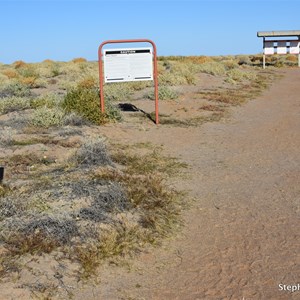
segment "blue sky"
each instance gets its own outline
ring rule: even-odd
[[[27,62],[37,62],[49,59],[64,61],[68,61],[76,57],[84,57],[89,60],[97,60],[97,50],[100,43],[106,40],[116,39],[145,38],[153,40],[157,46],[158,55],[227,55],[260,53],[262,49],[262,39],[256,37],[257,31],[282,30],[300,30],[300,20],[299,16],[300,0],[239,0],[151,0],[130,1],[126,0],[85,0],[52,0],[28,1],[0,0],[0,63],[11,63],[17,60],[23,60]]]

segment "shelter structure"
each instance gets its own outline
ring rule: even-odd
[[[300,30],[289,30],[287,31],[263,31],[257,32],[257,37],[263,37],[263,68],[265,68],[266,55],[281,54],[289,54],[298,55],[298,65],[300,68],[300,53],[299,49],[300,43]]]

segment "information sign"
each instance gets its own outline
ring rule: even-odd
[[[153,80],[153,57],[151,48],[130,48],[128,49],[110,49],[104,50],[104,79],[106,83],[115,82],[140,81],[149,80]]]

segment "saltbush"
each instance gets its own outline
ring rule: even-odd
[[[5,114],[14,111],[18,111],[30,108],[30,100],[27,98],[17,97],[13,96],[15,97],[5,98],[0,101],[0,114]]]
[[[34,112],[31,120],[31,124],[34,126],[39,127],[44,127],[46,128],[54,126],[59,126],[63,124],[64,112],[62,109],[58,108],[49,108],[45,106],[43,107],[37,108]]]
[[[83,117],[92,123],[97,125],[102,124],[110,120],[120,120],[121,116],[120,112],[116,107],[112,105],[106,100],[105,114],[100,113],[100,101],[99,90],[96,88],[89,88],[78,86],[68,92],[63,101],[62,106],[67,113],[74,112]]]
[[[78,150],[76,154],[76,160],[78,164],[78,165],[86,167],[93,167],[98,166],[113,165],[112,161],[109,155],[105,144],[103,140],[104,139],[98,139],[96,140],[89,140],[81,146]]]
[[[17,81],[12,81],[12,82],[5,86],[0,89],[0,98],[16,96],[19,97],[23,97],[30,96],[31,94],[31,92],[29,86],[25,84],[23,84]]]

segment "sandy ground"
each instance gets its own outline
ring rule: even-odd
[[[136,300],[147,299],[176,299],[180,300],[201,299],[300,299],[300,287],[294,293],[280,290],[280,285],[300,285],[300,235],[299,226],[300,204],[300,70],[296,68],[283,70],[284,77],[278,80],[260,97],[242,106],[231,109],[230,116],[219,122],[205,124],[199,127],[177,127],[165,125],[154,126],[148,119],[143,122],[127,122],[109,125],[93,129],[95,135],[106,136],[110,142],[126,144],[149,142],[162,147],[165,152],[178,158],[189,165],[187,170],[188,176],[184,178],[170,179],[171,184],[181,190],[188,191],[188,198],[193,198],[192,206],[184,212],[184,228],[172,239],[164,241],[162,247],[150,248],[130,261],[128,266],[117,266],[109,265],[101,266],[98,278],[92,283],[82,285],[71,280],[65,283],[67,287],[74,295],[72,299]],[[20,286],[17,281],[1,283],[0,300],[17,299],[31,299],[30,292]],[[187,93],[179,111],[184,115],[192,114],[194,101]],[[197,88],[222,84],[207,76]],[[161,112],[168,113],[173,106],[178,110],[178,105],[161,103]],[[154,103],[146,102],[149,107],[140,107],[150,112]],[[54,268],[53,261],[47,261],[43,264]],[[42,268],[35,276],[37,281],[43,272]],[[46,277],[53,281],[53,274]],[[190,103],[188,110],[183,106]]]
[[[299,226],[300,204],[300,69],[289,69],[284,72],[284,76],[259,98],[233,110],[229,120],[217,123],[208,123],[198,128],[182,128],[148,125],[138,127],[125,125],[101,127],[100,132],[112,140],[124,143],[144,142],[149,141],[158,145],[163,145],[167,152],[190,164],[189,179],[172,183],[181,189],[189,191],[190,195],[196,199],[192,208],[184,213],[185,228],[174,240],[165,241],[161,249],[152,249],[136,258],[129,269],[122,267],[111,267],[101,269],[98,283],[76,293],[75,299],[158,299],[300,299],[300,288],[293,293],[280,290],[282,286],[300,284],[300,235]]]

